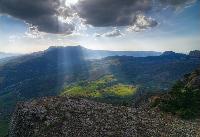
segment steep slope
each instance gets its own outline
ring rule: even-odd
[[[200,69],[198,69],[193,72],[184,76],[184,78],[176,83],[171,90],[168,95],[164,95],[157,99],[155,103],[159,106],[160,109],[167,112],[171,112],[171,113],[179,116],[186,119],[191,119],[199,117],[200,113]]]

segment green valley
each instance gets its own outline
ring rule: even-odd
[[[64,88],[65,89],[61,92],[61,96],[69,96],[82,97],[96,100],[100,101],[107,102],[115,104],[129,105],[133,102],[130,100],[129,99],[133,97],[133,96],[137,91],[137,87],[135,86],[121,83],[112,75],[106,75],[94,81],[82,81],[75,84],[73,84]]]

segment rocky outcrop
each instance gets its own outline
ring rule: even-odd
[[[185,86],[185,87],[195,89],[200,89],[200,68],[196,70],[189,74],[185,75],[184,79],[182,81],[184,82]]]
[[[91,101],[83,100],[85,99],[56,97],[54,98],[45,98],[40,100],[29,102],[23,103],[18,105],[14,114],[11,127],[10,133],[10,137],[64,137],[86,137],[109,136],[122,136],[131,137],[136,135],[136,131],[135,124],[136,117],[134,116],[135,112],[131,108],[119,107],[114,107],[110,105],[98,103]]]
[[[37,100],[27,102],[19,104],[18,105],[14,114],[10,130],[10,137],[153,137],[151,136],[157,137],[180,136],[193,137],[200,136],[200,123],[198,120],[194,121],[185,121],[170,115],[165,115],[159,112],[159,110],[150,108],[148,103],[143,103],[145,104],[138,108],[116,107],[108,104],[98,103],[90,101],[84,99],[64,97],[53,97],[51,98],[45,98]]]

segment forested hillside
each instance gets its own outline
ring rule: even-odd
[[[177,115],[181,117],[186,119],[190,119],[199,118],[200,114],[200,69],[198,69],[193,72],[185,75],[184,78],[176,82],[176,83],[173,87],[169,93],[169,94],[161,96],[161,97],[156,99],[154,103],[154,105],[158,105],[160,109],[166,112],[169,112],[175,115]]]

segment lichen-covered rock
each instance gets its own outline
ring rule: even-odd
[[[65,137],[86,137],[109,136],[113,136],[115,137],[120,136],[131,137],[136,136],[135,120],[136,117],[134,116],[135,112],[131,108],[119,107],[114,107],[110,105],[101,103],[97,103],[92,101],[88,101],[83,99],[73,98],[53,97],[55,98],[45,98],[40,100],[29,102],[23,103],[18,105],[14,114],[11,127],[10,134],[11,137]]]

